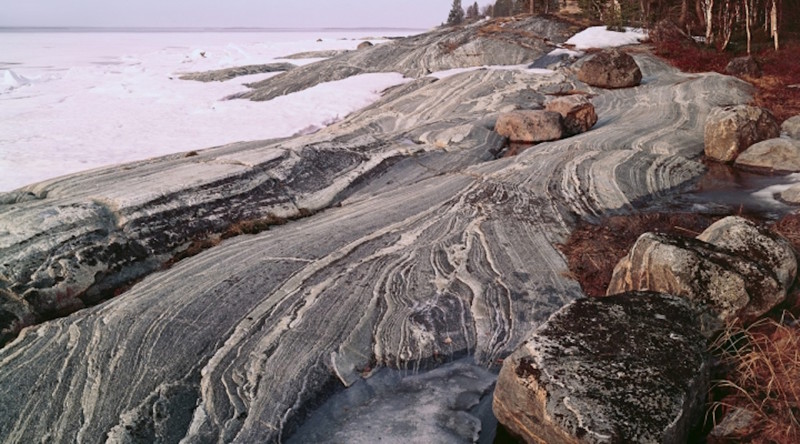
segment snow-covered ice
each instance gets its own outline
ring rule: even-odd
[[[257,81],[276,74],[259,74],[221,82],[205,83],[178,79],[179,73],[211,70],[237,66],[285,61],[296,64],[310,63],[316,60],[283,60],[279,57],[299,52],[338,49],[354,49],[370,31],[320,32],[242,32],[152,33],[4,32],[0,41],[0,193],[37,181],[91,168],[240,141],[276,138],[314,130],[329,124],[375,101],[385,88],[408,81],[398,73],[369,74],[324,84],[266,102],[220,99],[246,89],[244,83]]]

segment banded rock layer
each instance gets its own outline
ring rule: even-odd
[[[466,354],[485,366],[507,355],[554,311],[583,294],[554,245],[564,241],[576,219],[632,210],[639,200],[663,196],[695,179],[704,169],[692,159],[703,152],[702,125],[711,107],[747,102],[745,84],[721,75],[684,75],[645,55],[636,56],[644,74],[643,87],[608,91],[588,89],[566,71],[543,77],[524,71],[477,70],[438,80],[422,79],[389,90],[379,102],[316,134],[285,140],[243,143],[206,150],[193,157],[174,156],[74,175],[27,187],[0,198],[0,272],[16,307],[31,306],[23,294],[64,294],[75,282],[98,294],[133,276],[148,276],[128,291],[106,303],[26,330],[0,352],[0,442],[56,441],[271,442],[287,439],[315,405],[377,365],[417,371]],[[589,133],[538,145],[515,158],[493,159],[505,141],[490,130],[498,113],[518,108],[522,99],[575,88],[592,90],[599,121]],[[256,235],[235,237],[161,272],[151,272],[199,233],[218,233],[234,220],[314,214]],[[90,249],[113,244],[138,245],[101,271]]]

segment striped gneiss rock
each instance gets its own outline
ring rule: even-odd
[[[749,100],[744,82],[716,74],[683,74],[646,55],[635,56],[648,82],[641,88],[591,91],[599,121],[590,132],[537,146],[512,159],[494,159],[506,141],[492,130],[497,116],[547,94],[573,90],[579,82],[566,70],[545,77],[522,70],[478,70],[441,79],[422,78],[390,90],[376,103],[315,134],[280,140],[241,143],[204,150],[193,156],[174,155],[50,180],[0,196],[0,326],[10,340],[21,327],[112,296],[117,287],[143,279],[128,291],[100,305],[26,329],[0,351],[0,442],[97,442],[102,440],[144,442],[273,442],[287,439],[315,406],[377,367],[419,370],[468,354],[480,366],[507,356],[552,313],[582,295],[556,245],[566,239],[577,218],[590,218],[612,211],[630,211],[639,200],[666,195],[701,175],[702,127],[710,108]],[[330,80],[355,58],[394,54],[381,69],[423,73],[431,41],[448,42],[448,35],[439,32],[386,43],[288,71],[253,93],[256,100],[289,92],[305,79]],[[272,227],[258,234],[235,237],[162,270],[196,241],[218,241],[228,233],[259,231],[241,228],[246,223]],[[515,29],[533,33],[563,28],[532,18],[512,23]],[[491,61],[516,64],[543,54],[534,44],[510,59]],[[453,50],[452,62],[472,64],[470,40]]]

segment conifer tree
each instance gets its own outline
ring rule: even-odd
[[[512,0],[497,0],[494,6],[493,15],[495,17],[503,17],[512,15],[513,4]]]
[[[464,18],[464,11],[461,5],[461,0],[454,0],[448,17],[447,24],[452,26],[453,25],[457,25],[462,23]]]

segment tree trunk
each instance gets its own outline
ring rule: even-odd
[[[706,30],[705,37],[706,41],[706,45],[710,46],[712,44],[713,18],[712,14],[713,10],[714,0],[703,0],[703,7],[705,15]]]
[[[779,50],[778,22],[777,0],[772,0],[772,4],[770,16],[771,27],[771,31],[774,43],[774,48],[776,51]]]
[[[751,25],[750,0],[744,0],[745,14],[745,20],[747,43],[747,54],[750,55],[751,53]]]
[[[688,9],[688,4],[689,0],[682,0],[681,4],[681,8],[679,20],[679,24],[682,28],[686,26],[687,21]]]

